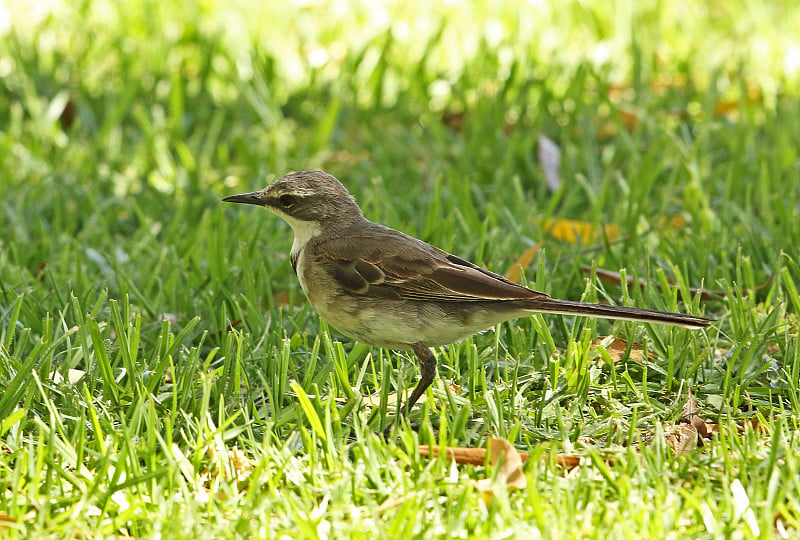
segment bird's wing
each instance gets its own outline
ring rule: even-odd
[[[416,239],[393,230],[381,227],[363,234],[359,233],[336,239],[314,250],[316,256],[322,258],[331,270],[334,278],[343,288],[354,294],[388,298],[429,301],[477,301],[539,299],[547,299],[548,295],[524,287],[510,281],[503,277]]]

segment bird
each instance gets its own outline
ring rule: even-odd
[[[528,288],[416,238],[365,218],[355,199],[338,179],[324,171],[310,170],[287,174],[259,191],[228,196],[223,201],[261,206],[282,218],[293,230],[294,238],[290,253],[291,265],[308,300],[322,318],[343,335],[374,347],[413,351],[419,364],[420,378],[399,414],[407,415],[434,380],[437,362],[431,348],[457,342],[505,321],[540,313],[572,315],[665,324],[694,329],[707,327],[713,321],[702,316],[630,307],[562,300]]]

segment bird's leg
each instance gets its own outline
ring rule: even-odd
[[[437,361],[432,351],[422,343],[416,343],[412,345],[412,349],[418,359],[421,375],[419,381],[405,405],[401,410],[401,414],[407,415],[418,400],[432,383],[435,376]]]

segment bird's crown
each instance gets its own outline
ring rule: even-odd
[[[342,183],[330,174],[317,170],[310,170],[287,174],[263,190],[264,194],[271,197],[278,197],[282,195],[294,195],[300,197],[306,197],[324,195],[343,198],[350,197],[349,193]]]

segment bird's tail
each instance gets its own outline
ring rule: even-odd
[[[545,299],[537,299],[527,302],[526,310],[537,312],[561,314],[647,322],[671,325],[694,329],[706,327],[713,321],[704,317],[678,313],[639,308],[578,302],[547,298]]]

